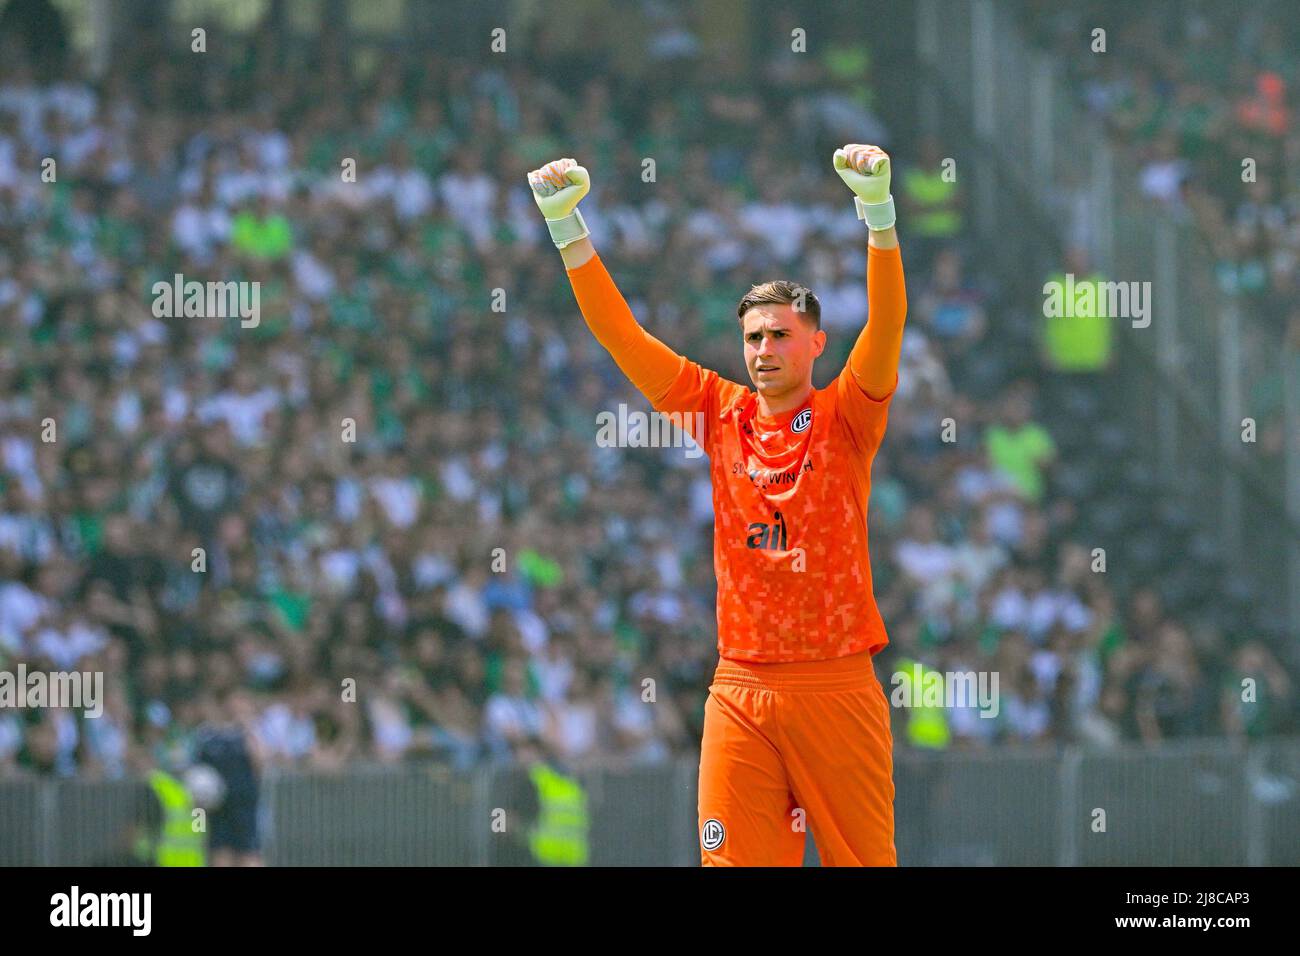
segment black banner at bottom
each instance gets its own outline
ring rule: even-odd
[[[595,928],[615,920],[646,931],[663,931],[679,921],[699,927],[752,927],[761,938],[776,920],[801,920],[789,928],[827,928],[839,923],[874,933],[918,933],[927,940],[1027,939],[1072,941],[1081,934],[1197,934],[1226,942],[1240,934],[1286,927],[1282,903],[1293,895],[1295,869],[1162,868],[1068,869],[1001,868],[797,869],[793,870],[436,868],[98,869],[4,869],[6,936],[82,934],[125,942],[145,938],[212,943],[279,941],[339,943],[404,932],[453,931],[498,942],[504,935]]]

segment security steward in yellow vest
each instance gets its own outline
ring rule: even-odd
[[[953,164],[947,163],[941,143],[934,136],[926,136],[922,140],[918,162],[908,165],[901,178],[902,195],[909,208],[909,238],[919,238],[928,242],[940,242],[954,239],[962,233],[963,226],[962,205]]]
[[[926,685],[926,674],[932,672],[921,663],[905,657],[896,661],[894,689],[891,693],[901,694],[904,702],[908,705],[904,710],[907,716],[906,731],[907,739],[912,746],[929,749],[947,749],[951,738],[945,712],[942,706],[924,705],[924,693]],[[918,687],[912,688],[913,679],[918,681]]]
[[[526,840],[533,863],[544,866],[586,866],[589,858],[589,819],[587,794],[579,780],[567,770],[545,741],[537,737],[530,737],[517,751],[519,765],[525,768],[536,799],[535,811],[527,825]]]
[[[1111,325],[1113,321],[1102,295],[1104,275],[1097,271],[1076,273],[1063,270],[1049,276],[1044,286],[1059,289],[1063,307],[1058,311],[1062,314],[1050,314],[1045,317],[1043,347],[1047,361],[1054,370],[1062,372],[1090,372],[1105,371],[1111,360]]]
[[[137,856],[152,856],[154,865],[169,867],[200,867],[206,865],[206,837],[204,832],[195,832],[193,825],[194,804],[184,784],[173,776],[156,768],[147,778],[150,788],[161,809],[161,820],[154,838],[150,842],[147,838],[137,843]]]

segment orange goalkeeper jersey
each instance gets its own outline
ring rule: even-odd
[[[710,459],[714,513],[714,557],[717,586],[718,652],[724,658],[761,662],[790,662],[837,658],[866,651],[874,654],[889,642],[873,593],[867,524],[871,463],[883,437],[895,387],[906,305],[900,250],[869,247],[868,288],[870,321],[857,340],[847,364],[828,389],[815,389],[801,407],[764,420],[758,413],[757,393],[680,356],[639,327],[598,256],[568,272],[587,325],[658,412],[682,414],[691,433],[697,431],[695,412],[702,412],[703,435],[693,435]]]

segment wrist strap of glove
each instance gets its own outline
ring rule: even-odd
[[[880,231],[893,227],[896,221],[894,202],[892,194],[882,203],[869,204],[862,202],[861,198],[855,195],[854,200],[855,208],[858,218],[866,222],[869,229],[873,231]]]
[[[587,226],[581,215],[579,210],[575,208],[571,214],[560,219],[545,219],[546,223],[555,246],[560,249],[589,235]]]

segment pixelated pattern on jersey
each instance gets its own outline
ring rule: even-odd
[[[867,534],[871,462],[883,436],[893,392],[880,401],[871,400],[857,385],[847,367],[828,389],[814,390],[806,406],[765,421],[757,419],[756,394],[688,360],[672,390],[655,406],[658,411],[703,411],[706,431],[702,445],[710,458],[714,508],[719,652],[723,657],[764,662],[786,662],[834,658],[869,650],[874,653],[889,642],[872,591]]]

